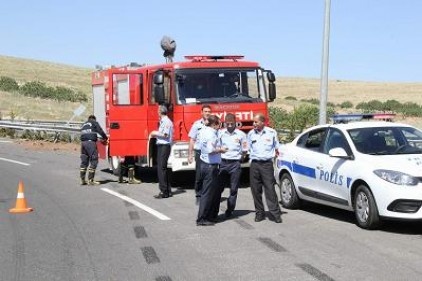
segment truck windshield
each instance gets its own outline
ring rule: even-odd
[[[263,72],[261,69],[181,69],[176,72],[175,78],[177,99],[179,104],[216,103],[237,103],[241,102],[254,103],[266,101],[265,82]]]

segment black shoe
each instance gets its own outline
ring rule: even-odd
[[[282,219],[281,216],[278,216],[274,218],[274,222],[277,223],[282,223]]]
[[[265,215],[261,214],[256,214],[255,218],[255,222],[260,222],[264,220],[265,220]]]
[[[226,210],[225,212],[225,216],[226,218],[230,218],[232,215],[232,211]]]
[[[159,193],[159,194],[154,196],[154,198],[159,199],[169,198],[169,195],[161,193]]]
[[[210,221],[205,220],[201,220],[203,221],[197,222],[197,226],[211,226],[215,225],[215,223]]]

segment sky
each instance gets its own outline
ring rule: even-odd
[[[0,55],[40,60],[92,68],[96,65],[123,65],[133,62],[152,64],[165,62],[160,45],[161,38],[165,35],[175,39],[177,45],[175,61],[183,60],[185,55],[203,54],[214,55],[232,54],[245,56],[247,60],[258,61],[263,68],[273,70],[277,77],[321,78],[324,17],[326,0],[208,0],[149,1],[133,0],[76,0],[68,1],[46,0],[2,0],[0,4]],[[422,82],[422,0],[331,0],[329,44],[329,79],[386,82]]]

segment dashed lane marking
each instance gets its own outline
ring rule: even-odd
[[[12,163],[21,165],[26,166],[30,166],[30,164],[28,163],[26,163],[10,159],[5,158],[1,158],[0,156],[0,160],[3,161]]]
[[[135,200],[127,196],[121,194],[117,192],[111,190],[107,188],[101,188],[101,190],[119,198],[134,205],[135,206],[147,212],[161,220],[170,220],[172,219],[159,212]]]

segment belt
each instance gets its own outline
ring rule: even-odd
[[[267,159],[269,160],[252,160],[252,163],[263,163],[272,162],[272,159]]]
[[[217,166],[220,164],[216,163],[207,163],[201,160],[202,164],[203,164],[211,166]]]
[[[224,158],[220,159],[223,161],[221,162],[240,162],[240,159],[223,159]]]
[[[157,146],[170,146],[170,144],[157,144]]]

